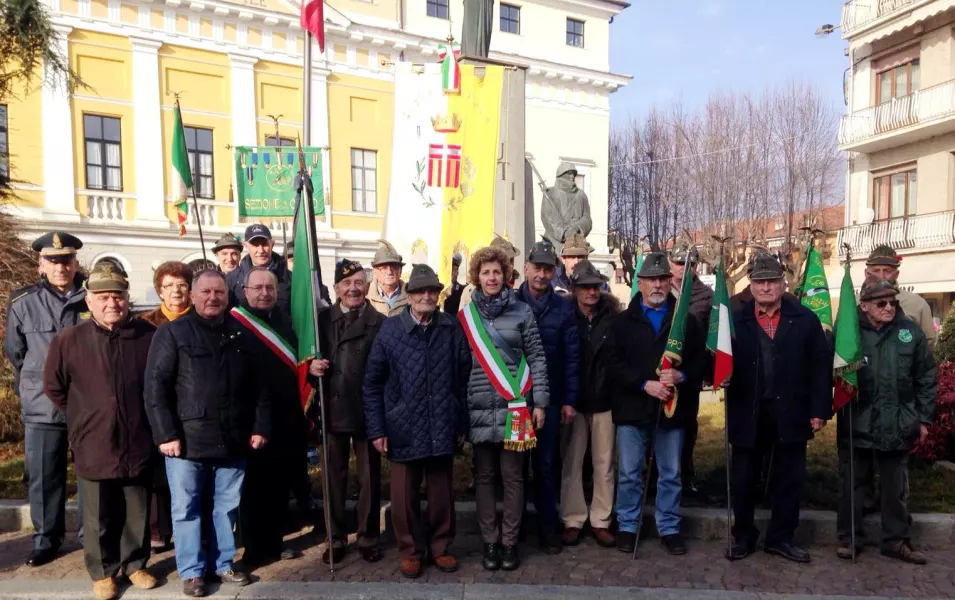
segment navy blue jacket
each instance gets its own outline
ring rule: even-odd
[[[580,362],[580,342],[577,324],[575,303],[570,299],[561,296],[551,289],[537,302],[531,295],[527,282],[523,282],[517,293],[518,299],[530,306],[534,313],[546,357],[550,395],[550,406],[559,407],[565,405],[576,406],[579,392]]]
[[[468,377],[471,369],[471,354],[463,331],[455,319],[445,313],[435,312],[429,327],[423,328],[411,317],[410,308],[385,320],[375,338],[365,369],[363,389],[366,428],[368,440],[388,437],[388,458],[396,463],[453,454],[457,446],[456,436],[466,434],[468,426],[466,399]]]

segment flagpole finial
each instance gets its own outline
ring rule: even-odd
[[[844,242],[842,245],[845,251],[846,259],[846,264],[847,264],[851,263],[852,249],[849,243]]]

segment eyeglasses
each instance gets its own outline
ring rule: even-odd
[[[884,309],[886,306],[891,304],[895,308],[899,308],[900,304],[898,300],[889,300],[883,299],[871,303],[879,309]]]
[[[189,288],[188,284],[182,283],[172,283],[168,284],[161,285],[161,289],[165,291],[169,291],[174,289],[181,290],[186,290]]]
[[[251,290],[256,293],[260,293],[264,291],[275,292],[277,288],[273,285],[257,285],[253,286],[245,286],[245,289]]]

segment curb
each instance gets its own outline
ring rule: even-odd
[[[955,544],[955,515],[943,513],[917,513],[912,515],[911,540],[920,546],[937,547]],[[682,534],[689,539],[726,540],[726,509],[683,507],[682,512]],[[834,544],[837,540],[836,517],[835,512],[803,509],[800,513],[800,524],[796,534],[796,542],[805,545],[823,545]],[[29,513],[29,504],[18,500],[0,500],[0,532],[28,531],[32,529]],[[475,501],[455,502],[456,525],[458,534],[479,534]],[[880,516],[875,514],[865,517],[865,525],[869,540],[880,540]],[[381,528],[386,535],[392,531],[390,503],[386,502],[381,509]],[[652,535],[656,535],[652,508],[643,511],[643,530]],[[76,502],[68,502],[67,507],[67,530],[74,531],[76,527]],[[756,510],[756,527],[765,532],[770,516],[769,510]],[[530,506],[525,516],[524,528],[529,532],[536,531],[536,514]],[[356,528],[355,502],[348,502],[352,531]]]
[[[242,588],[224,586],[213,591],[206,597],[242,600],[708,600],[862,600],[857,596],[804,595],[687,589],[566,586],[507,584],[329,583],[261,582]],[[86,580],[9,580],[0,582],[0,597],[13,600],[87,600],[90,596],[90,582]],[[166,585],[150,591],[127,589],[121,596],[127,600],[180,600],[182,596],[179,585]],[[867,596],[865,600],[904,600],[900,598]]]

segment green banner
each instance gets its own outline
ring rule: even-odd
[[[299,148],[292,146],[276,147],[270,146],[248,147],[235,147],[236,188],[240,219],[251,220],[263,217],[294,218],[296,193],[295,178],[300,169]],[[314,215],[325,215],[323,179],[322,148],[307,147],[302,149],[306,170],[311,178],[314,190]]]
[[[814,312],[819,319],[824,329],[832,331],[832,317],[830,293],[822,257],[813,242],[810,243],[804,279],[799,294],[801,304]]]

